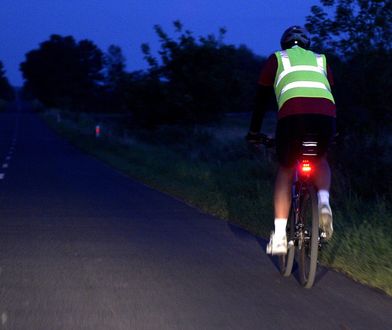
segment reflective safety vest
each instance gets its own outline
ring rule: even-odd
[[[279,109],[280,110],[285,102],[292,98],[300,97],[319,98],[324,98],[329,100],[335,104],[334,100],[329,82],[327,78],[327,68],[325,56],[302,48],[298,46],[285,50],[279,51],[275,53],[278,63],[278,67],[274,84],[275,93]]]

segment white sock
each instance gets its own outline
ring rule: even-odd
[[[318,192],[318,196],[319,204],[324,204],[329,205],[329,192],[326,190],[319,190]]]
[[[282,237],[286,235],[287,218],[275,218],[274,224],[275,226],[275,235],[279,237]]]

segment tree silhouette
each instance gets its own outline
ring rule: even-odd
[[[390,182],[392,181],[391,166],[391,145],[390,138],[392,131],[392,2],[388,0],[321,0],[321,6],[311,7],[312,15],[307,17],[307,28],[311,32],[313,45],[320,51],[327,52],[332,63],[337,92],[338,130],[343,137],[342,142],[336,147],[335,166],[348,178],[347,190],[368,201],[379,198],[387,203],[391,201],[392,193]],[[366,176],[362,175],[366,167]]]
[[[104,78],[104,86],[106,97],[106,108],[112,111],[120,111],[122,112],[127,111],[127,100],[130,81],[129,74],[125,71],[126,61],[121,48],[115,45],[110,45],[107,52],[104,57],[105,63]]]
[[[77,43],[72,36],[63,37],[59,35],[52,35],[49,40],[41,43],[39,48],[31,51],[26,54],[26,59],[20,66],[25,82],[25,88],[29,91],[47,106],[51,106],[85,111],[94,105],[94,100],[98,92],[98,88],[103,79],[102,71],[103,67],[103,54],[93,42],[88,40],[83,40]]]
[[[3,63],[0,60],[0,99],[8,101],[12,100],[14,97],[14,91],[7,78],[5,72]]]
[[[387,52],[392,51],[392,2],[389,0],[320,0],[322,6],[313,6],[311,9],[312,15],[308,16],[306,26],[309,32],[313,34],[312,42],[317,48],[348,57],[354,56],[359,53],[367,53],[381,50]]]
[[[110,86],[115,90],[115,86],[121,83],[120,80],[123,79],[126,74],[125,69],[125,58],[122,52],[121,48],[115,45],[110,45],[106,54],[105,55],[105,76],[106,84]]]
[[[350,122],[351,126],[356,124],[362,128],[376,126],[382,121],[387,123],[391,121],[392,87],[392,82],[390,78],[392,74],[392,2],[388,0],[321,0],[321,6],[315,6],[311,8],[312,15],[308,16],[306,26],[312,35],[312,41],[315,48],[329,54],[335,69],[339,104],[347,109],[341,113],[344,122]]]
[[[159,58],[153,56],[147,43],[141,46],[145,57],[150,66],[150,77],[161,83],[161,95],[166,105],[166,110],[161,107],[160,114],[170,121],[180,120],[190,122],[202,122],[218,119],[223,112],[242,111],[250,111],[252,97],[261,65],[261,58],[257,57],[245,46],[236,47],[232,45],[226,45],[223,41],[226,30],[220,29],[218,36],[210,35],[203,37],[196,37],[189,30],[185,30],[181,22],[174,21],[175,37],[170,37],[158,24],[154,28],[160,42]]]

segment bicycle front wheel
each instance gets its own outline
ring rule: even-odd
[[[300,200],[300,219],[303,224],[303,227],[300,233],[301,237],[299,237],[297,248],[298,258],[299,279],[304,288],[310,288],[313,286],[316,275],[319,243],[319,218],[318,203],[316,191],[313,186],[309,186],[304,192]]]

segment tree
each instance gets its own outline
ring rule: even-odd
[[[0,60],[0,99],[8,101],[12,100],[14,97],[14,91],[7,78],[5,72],[3,63]]]
[[[75,60],[76,64],[74,68],[76,72],[74,72],[76,80],[74,83],[75,93],[77,102],[85,108],[81,110],[93,110],[98,104],[96,101],[101,86],[103,82],[104,77],[102,72],[104,67],[104,56],[102,51],[90,40],[81,40],[76,47],[76,56]]]
[[[126,111],[126,105],[128,90],[130,88],[129,83],[130,83],[129,74],[125,71],[126,61],[121,48],[115,45],[110,45],[107,52],[104,57],[105,61],[105,89],[107,105],[109,107],[114,111]]]
[[[359,53],[365,53],[379,51],[390,52],[392,49],[392,2],[389,0],[321,0],[322,7],[314,5],[311,9],[312,15],[307,17],[307,22],[306,27],[313,36],[312,41],[317,48],[348,57],[354,56]],[[333,16],[329,14],[333,12]]]
[[[41,101],[47,106],[52,106],[85,111],[97,104],[96,100],[100,85],[103,79],[102,71],[103,67],[103,54],[93,42],[88,40],[83,40],[77,43],[72,36],[63,37],[59,35],[52,35],[49,40],[41,43],[39,48],[31,51],[26,54],[26,59],[20,66],[25,82],[25,88]]]
[[[312,15],[307,17],[307,29],[311,32],[313,44],[317,50],[328,53],[334,74],[336,84],[339,134],[343,136],[342,142],[335,149],[335,168],[339,168],[346,178],[348,191],[353,191],[358,196],[367,200],[373,200],[379,197],[387,203],[391,200],[391,144],[390,139],[392,127],[392,2],[388,0],[321,0],[321,6],[313,6],[311,10]],[[367,178],[362,176],[366,167]]]
[[[122,52],[121,48],[115,45],[110,45],[106,54],[105,55],[105,69],[106,83],[111,86],[117,85],[119,80],[123,78],[125,74],[125,58]]]
[[[236,111],[248,111],[251,107],[249,100],[254,98],[249,95],[253,94],[262,59],[253,54],[249,49],[244,46],[237,47],[224,44],[225,29],[220,29],[218,36],[210,35],[196,38],[190,30],[185,30],[181,22],[175,20],[174,25],[176,37],[172,39],[158,24],[154,28],[160,42],[159,59],[153,56],[147,43],[141,46],[146,59],[150,66],[150,75],[161,83],[161,94],[165,100],[167,112],[161,107],[160,114],[171,122],[181,120],[191,123],[215,120],[220,117],[222,113]]]
[[[308,16],[306,26],[312,35],[312,41],[315,49],[328,53],[334,64],[338,97],[339,105],[345,107],[344,112],[340,112],[345,123],[350,121],[350,125],[357,124],[362,127],[366,124],[367,129],[373,125],[377,126],[380,121],[391,122],[392,88],[392,82],[390,78],[392,74],[392,2],[388,0],[321,0],[321,6],[315,6],[311,8],[312,15]]]

